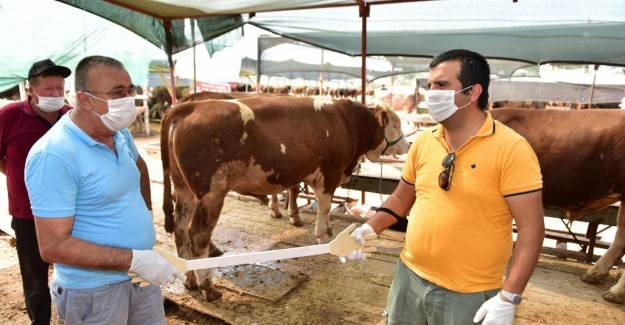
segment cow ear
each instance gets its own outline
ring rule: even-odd
[[[389,120],[387,112],[383,107],[377,106],[374,111],[377,123],[382,127],[386,127],[388,124]]]

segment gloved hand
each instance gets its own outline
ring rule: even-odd
[[[186,280],[186,276],[166,260],[163,256],[152,250],[133,250],[133,256],[129,272],[152,284],[160,286],[172,283],[177,279],[184,281]]]
[[[374,235],[376,234],[372,227],[365,223],[354,230],[351,235],[355,240],[364,245],[365,241],[364,235]],[[361,250],[353,250],[347,258],[348,260],[362,261],[366,259],[365,253]],[[339,256],[339,260],[343,263],[346,263],[346,258],[342,256]]]
[[[484,302],[475,315],[473,321],[475,323],[479,323],[483,319],[482,325],[511,325],[513,322],[515,313],[516,305],[503,300],[499,294]]]

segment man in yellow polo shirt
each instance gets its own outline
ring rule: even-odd
[[[522,293],[533,271],[541,248],[544,235],[542,200],[542,179],[537,158],[527,141],[513,130],[494,120],[486,110],[490,72],[487,61],[480,54],[465,50],[451,50],[438,55],[431,63],[425,100],[431,115],[440,124],[421,133],[410,148],[399,185],[374,216],[351,234],[360,242],[365,234],[379,233],[396,222],[398,218],[408,215],[406,238],[388,298],[388,324],[471,324],[475,323],[505,325],[512,324],[516,307],[522,300]],[[513,218],[518,230],[517,242],[513,253],[512,240],[512,222]],[[352,252],[350,260],[364,260],[363,252]],[[512,261],[507,275],[504,280],[505,266],[512,255]]]

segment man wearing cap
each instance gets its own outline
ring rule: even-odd
[[[36,141],[45,134],[59,118],[71,108],[64,103],[64,78],[68,77],[71,73],[70,69],[57,65],[52,61],[48,59],[33,63],[28,74],[29,87],[27,100],[7,105],[0,109],[0,171],[6,175],[9,204],[9,212],[12,217],[11,225],[15,232],[16,238],[16,244],[21,274],[26,307],[29,316],[33,324],[50,324],[50,296],[48,286],[48,272],[49,264],[43,261],[39,253],[34,221],[27,192],[24,181],[24,171],[27,154]]]

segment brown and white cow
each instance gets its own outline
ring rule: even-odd
[[[254,97],[265,97],[282,96],[278,94],[264,93],[223,93],[204,91],[186,96],[180,99],[177,104],[179,105],[186,102],[207,100],[212,99],[236,99]],[[240,194],[254,197],[258,199],[261,203],[269,206],[271,218],[282,218],[282,214],[280,210],[277,194],[272,194],[269,200],[266,195],[257,195],[250,193],[238,193]],[[299,194],[298,188],[297,186],[288,190],[288,194],[289,202],[294,202],[293,204],[289,204],[289,211],[290,223],[297,227],[302,226],[303,224],[299,215],[299,210],[296,204],[297,195]],[[214,249],[213,254],[221,254],[215,247],[212,248]],[[181,206],[186,203],[178,201],[178,206]],[[186,204],[194,205],[192,202]],[[167,227],[173,228],[173,225]]]
[[[538,156],[543,176],[543,202],[545,206],[564,210],[574,220],[585,214],[601,210],[620,200],[621,204],[618,214],[616,236],[606,253],[598,261],[595,265],[582,276],[582,280],[589,283],[597,283],[606,277],[609,270],[625,253],[625,167],[625,111],[608,109],[563,111],[552,110],[502,109],[492,110],[493,117],[512,128],[526,138]],[[625,299],[625,274],[603,296],[606,300],[617,303],[623,303]]]
[[[399,117],[393,112],[382,107],[370,108],[349,100],[336,100],[295,97],[254,97],[232,100],[209,100],[184,103],[167,113],[162,123],[161,136],[161,148],[164,176],[164,210],[166,217],[166,231],[174,230],[178,254],[186,259],[218,255],[218,251],[210,240],[228,191],[261,195],[276,193],[303,182],[312,188],[318,200],[317,220],[315,230],[318,241],[325,242],[331,234],[331,223],[328,217],[332,195],[337,186],[347,181],[362,155],[376,161],[382,153],[399,154],[408,151],[408,144],[402,136]],[[221,295],[212,284],[209,270],[200,270],[187,274],[189,288],[199,286],[207,300],[218,299]],[[175,214],[172,204],[170,177],[176,191],[176,205]],[[194,202],[194,206],[182,205],[177,202]]]

